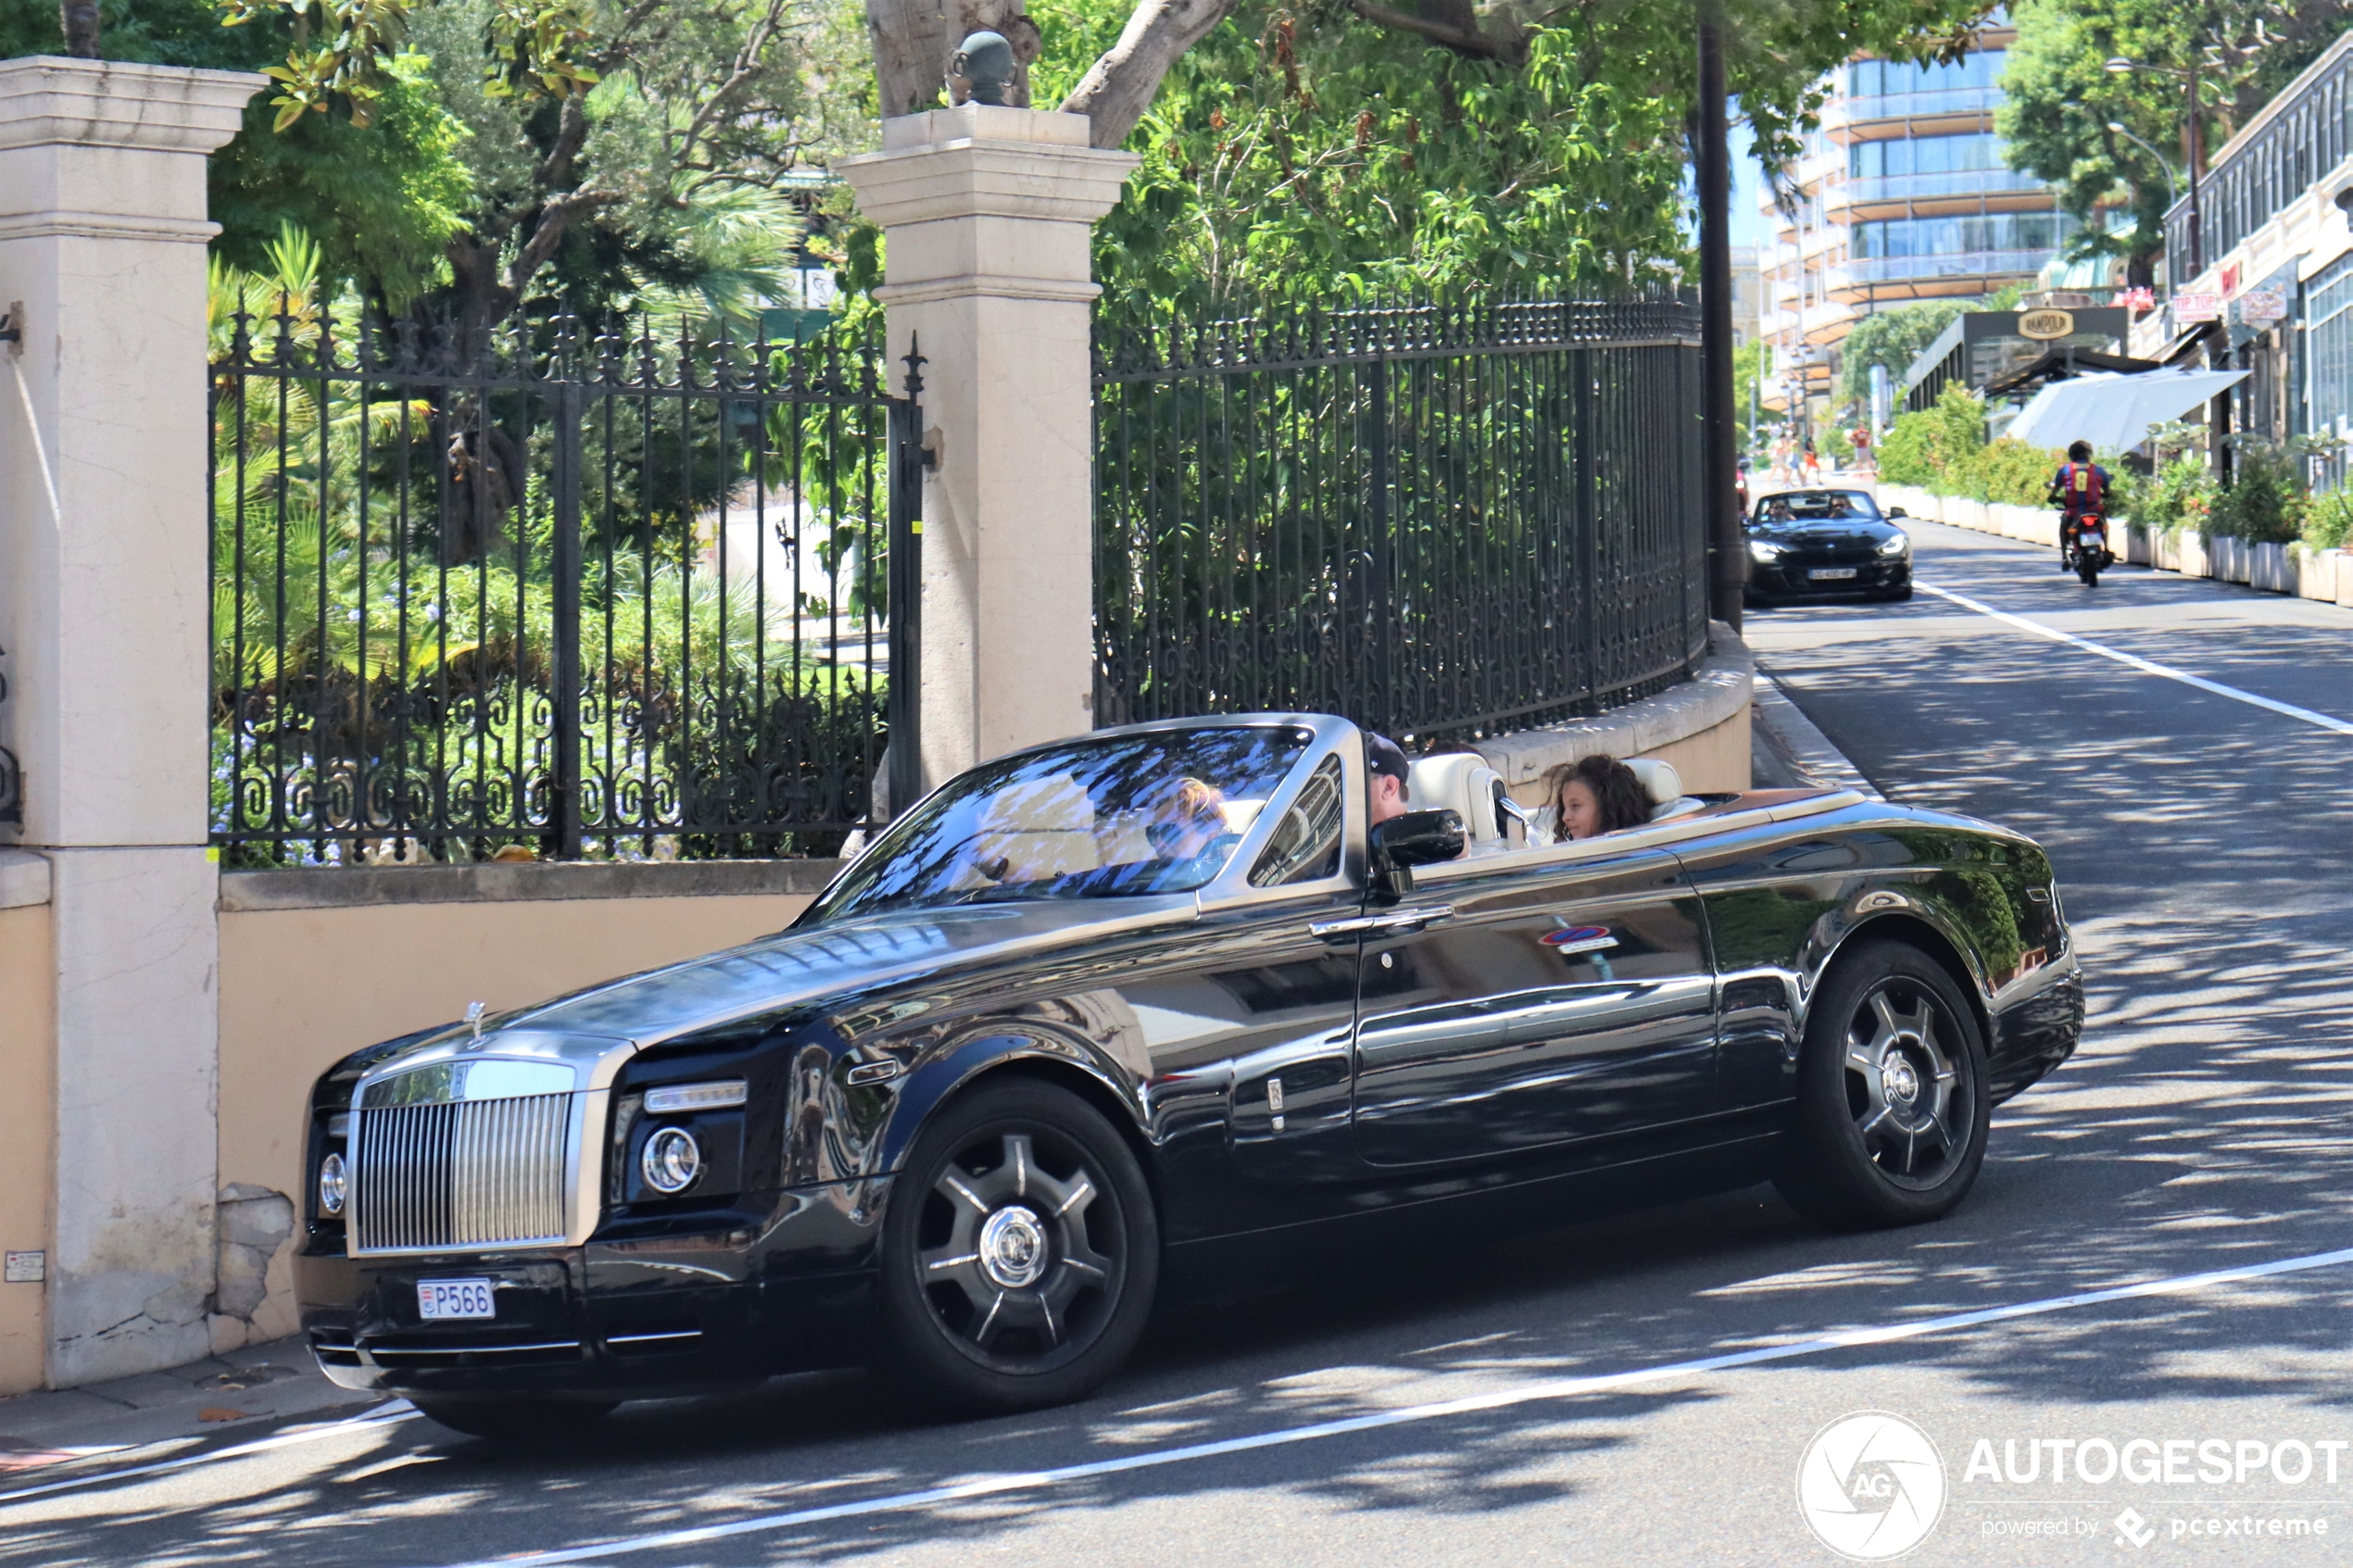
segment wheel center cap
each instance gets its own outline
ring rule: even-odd
[[[1891,1104],[1908,1107],[1918,1098],[1920,1085],[1917,1072],[1909,1061],[1900,1055],[1889,1057],[1881,1070],[1885,1095]]]
[[[985,1273],[1001,1288],[1021,1289],[1036,1282],[1045,1270],[1049,1250],[1044,1227],[1038,1215],[1026,1207],[1013,1204],[991,1213],[982,1225],[979,1237],[980,1260]]]

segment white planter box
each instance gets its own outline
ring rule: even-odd
[[[2201,535],[2195,531],[2185,528],[2177,533],[2172,542],[2173,569],[2187,576],[2207,577],[2213,576],[2207,546]]]
[[[2256,589],[2281,594],[2295,594],[2297,586],[2297,564],[2285,544],[2266,543],[2246,546],[2244,551],[2247,566],[2247,583]]]
[[[2127,524],[2121,531],[2122,558],[2129,564],[2156,565],[2155,541],[2149,531]]]
[[[2338,550],[2309,551],[2298,547],[2296,552],[2297,563],[2296,591],[2301,597],[2325,602],[2334,602],[2345,552]]]

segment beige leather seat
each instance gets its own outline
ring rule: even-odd
[[[1705,809],[1705,802],[1684,794],[1678,771],[1670,763],[1650,759],[1627,759],[1626,764],[1641,783],[1653,804],[1650,820],[1655,822],[1688,815]]]
[[[1407,805],[1412,810],[1451,809],[1460,814],[1468,831],[1468,852],[1473,855],[1494,853],[1510,847],[1493,796],[1502,777],[1482,757],[1472,753],[1453,753],[1415,759],[1408,765]]]

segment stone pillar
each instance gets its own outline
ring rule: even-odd
[[[1090,225],[1115,206],[1135,156],[1090,147],[1084,116],[972,104],[886,120],[883,151],[839,163],[863,212],[887,231],[885,305],[895,389],[912,345],[921,346],[925,437],[938,462],[925,484],[922,673],[923,754],[927,786],[990,756],[1092,728],[1092,454],[1090,367]]]
[[[0,362],[0,646],[8,651],[9,700],[0,707],[0,736],[24,765],[24,820],[18,841],[51,861],[56,1087],[54,1213],[47,1270],[47,1380],[58,1386],[172,1365],[209,1354],[207,1312],[215,1279],[217,872],[207,848],[209,797],[206,357],[207,155],[234,136],[260,76],[36,56],[0,63],[0,305],[21,301],[19,358]],[[55,484],[54,510],[34,429]]]

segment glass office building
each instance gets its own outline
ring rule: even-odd
[[[1955,62],[1929,64],[1859,58],[1832,75],[1819,126],[1797,163],[1784,171],[1789,189],[1783,200],[1765,197],[1774,239],[1759,252],[1764,295],[1760,332],[1774,346],[1776,405],[1830,393],[1840,345],[1859,317],[1904,302],[1944,296],[1974,297],[2034,277],[2066,243],[2074,227],[2045,182],[2007,167],[1993,122],[2013,27],[1998,9],[1980,30],[1977,48]]]

